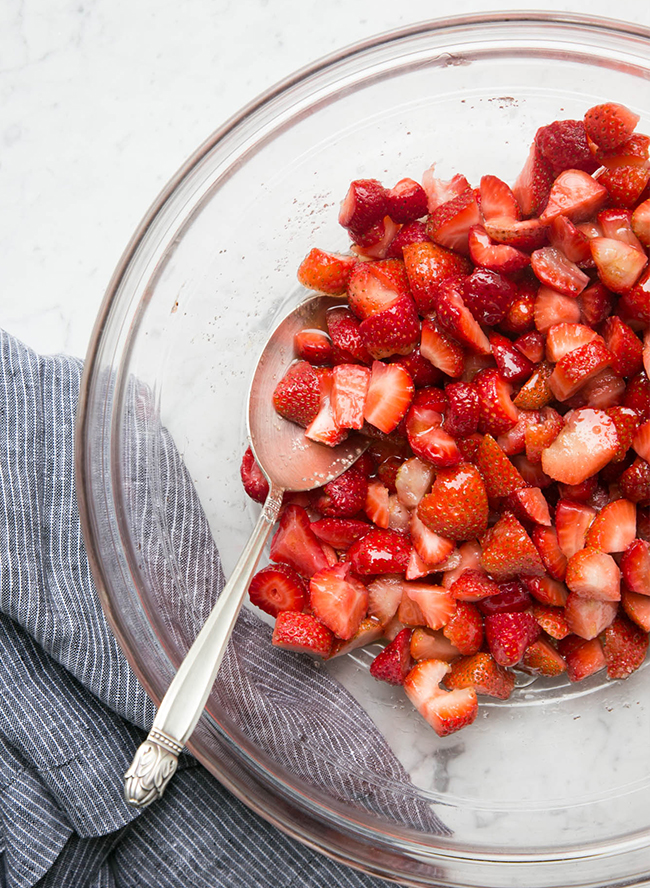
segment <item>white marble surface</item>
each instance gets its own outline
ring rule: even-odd
[[[66,351],[83,357],[98,308],[113,269],[134,228],[162,187],[191,152],[218,126],[252,98],[300,66],[371,34],[434,17],[497,9],[548,9],[616,17],[650,26],[650,5],[644,0],[599,0],[537,3],[524,0],[411,0],[408,4],[374,0],[270,0],[195,0],[182,4],[165,0],[4,0],[0,5],[0,276],[0,325],[42,352]]]

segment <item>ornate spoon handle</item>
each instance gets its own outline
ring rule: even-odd
[[[272,486],[257,523],[228,582],[221,593],[202,629],[182,662],[161,703],[149,735],[139,748],[124,778],[125,799],[129,805],[143,808],[162,795],[176,769],[178,756],[194,729],[202,713],[219,668],[251,578],[271,529],[277,518],[282,501],[283,489]]]

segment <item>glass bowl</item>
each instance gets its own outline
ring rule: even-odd
[[[607,100],[621,101],[642,115],[638,130],[650,132],[650,31],[605,20],[520,13],[438,20],[374,38],[315,64],[267,93],[218,130],[187,162],[156,201],[132,239],[109,286],[88,352],[79,415],[78,459],[79,498],[87,548],[105,610],[126,655],[154,701],[159,702],[211,600],[212,589],[196,588],[194,565],[173,545],[172,511],[163,491],[169,463],[159,441],[165,428],[177,444],[229,574],[255,521],[257,507],[244,496],[237,469],[246,443],[245,404],[249,382],[264,339],[277,318],[304,297],[294,273],[310,247],[346,251],[347,236],[337,223],[338,203],[352,178],[377,177],[390,184],[407,175],[417,178],[434,162],[442,179],[461,171],[474,183],[486,171],[512,181],[523,164],[536,127],[558,118],[580,118],[589,106]],[[650,884],[650,669],[647,665],[624,682],[607,682],[600,674],[576,686],[563,680],[523,682],[510,702],[483,703],[474,726],[440,740],[396,690],[369,678],[369,657],[356,652],[322,666],[360,702],[411,779],[404,783],[365,766],[348,776],[384,793],[388,803],[375,812],[297,774],[290,761],[271,755],[256,732],[246,731],[215,692],[188,748],[236,795],[274,824],[312,847],[361,869],[409,885],[551,888]],[[435,814],[447,829],[416,827],[403,812],[411,803]],[[134,478],[128,431],[135,420],[143,433],[139,476]],[[351,765],[325,744],[320,753],[338,776]],[[149,555],[154,547],[164,560],[165,582],[152,570]],[[150,516],[144,531],[137,508],[146,497]]]

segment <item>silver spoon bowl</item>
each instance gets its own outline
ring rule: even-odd
[[[306,328],[323,327],[327,309],[337,304],[337,300],[324,296],[313,296],[302,303],[280,322],[268,339],[256,368],[248,395],[248,429],[252,450],[269,483],[269,493],[254,529],[229,579],[202,628],[180,666],[161,703],[149,735],[139,748],[124,778],[125,799],[129,805],[143,808],[162,795],[176,769],[178,757],[200,718],[218,671],[252,576],[270,532],[277,519],[285,490],[304,491],[316,488],[337,477],[355,461],[368,444],[356,434],[333,449],[306,439],[303,428],[280,417],[273,407],[272,396],[278,382],[294,359],[293,342],[295,333]]]

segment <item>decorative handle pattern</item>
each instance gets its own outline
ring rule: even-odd
[[[140,808],[146,807],[152,802],[161,797],[177,768],[179,754],[183,747],[162,731],[153,728],[147,738],[138,749],[131,765],[125,774],[124,781],[124,793],[127,804]]]

